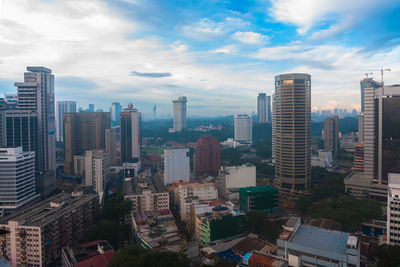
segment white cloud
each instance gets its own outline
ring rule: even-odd
[[[230,32],[248,26],[248,23],[239,18],[233,17],[228,17],[223,20],[218,22],[217,22],[208,18],[203,18],[191,24],[185,25],[182,28],[184,34],[189,37],[194,39],[203,41],[206,40],[211,40],[216,38],[220,38],[224,36]]]
[[[237,31],[232,35],[233,39],[237,40],[244,43],[251,44],[258,44],[266,42],[268,39],[268,37],[262,34],[254,32],[248,31],[250,32],[243,32]]]
[[[216,49],[212,51],[212,53],[216,53],[229,54],[236,54],[237,52],[238,51],[236,46],[234,45],[226,45],[228,46],[224,46]]]
[[[342,27],[341,31],[345,28],[342,20],[346,20],[350,18],[358,20],[364,19],[370,13],[389,6],[397,0],[383,0],[379,1],[373,0],[354,0],[350,1],[346,0],[309,0],[305,1],[293,0],[272,0],[272,5],[268,10],[269,15],[278,21],[293,24],[299,27],[297,32],[300,34],[304,34],[314,25],[319,22],[331,20],[335,20],[339,25],[333,27],[337,29]]]

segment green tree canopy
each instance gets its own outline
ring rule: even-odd
[[[190,262],[184,254],[180,253],[165,251],[161,251],[147,250],[137,245],[131,245],[119,250],[109,263],[108,267],[168,267],[172,266],[181,267],[186,267],[190,266]]]

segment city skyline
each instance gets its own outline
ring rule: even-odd
[[[386,84],[396,84],[400,77],[399,64],[396,60],[400,55],[398,17],[400,10],[400,4],[392,0],[378,2],[370,1],[356,1],[344,8],[332,1],[309,1],[307,5],[290,0],[268,1],[254,1],[244,4],[234,2],[164,3],[157,1],[39,1],[34,6],[26,1],[2,1],[0,51],[0,92],[14,93],[13,81],[18,81],[25,65],[45,66],[53,70],[56,76],[55,82],[56,100],[78,101],[78,106],[86,106],[90,103],[96,102],[96,107],[107,111],[112,102],[119,101],[123,105],[131,102],[146,114],[151,113],[152,105],[157,104],[158,114],[170,114],[170,100],[184,94],[192,101],[188,107],[188,117],[201,115],[208,116],[247,113],[256,110],[256,96],[260,91],[272,95],[275,75],[294,72],[310,73],[313,77],[312,109],[327,109],[338,108],[360,109],[360,80],[364,78],[363,73],[372,72],[376,80],[380,81],[379,68],[392,68],[384,77]]]

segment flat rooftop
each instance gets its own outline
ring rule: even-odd
[[[76,196],[72,196],[72,194],[65,193],[61,193],[54,196],[27,207],[18,212],[12,214],[1,219],[0,220],[0,224],[8,224],[8,221],[18,221],[20,225],[31,226],[36,226],[40,227],[62,216],[72,210],[77,208],[90,201],[94,199],[98,199],[98,194],[81,194]],[[60,205],[57,207],[55,206],[51,207],[51,203],[58,204]]]
[[[158,175],[155,175],[141,174],[140,177],[129,178],[125,179],[124,184],[124,195],[142,195],[143,190],[149,190],[153,193],[161,193],[166,192],[166,189],[163,183]]]
[[[300,245],[326,251],[333,252],[340,254],[346,254],[346,247],[349,234],[347,233],[334,230],[328,230],[314,227],[306,225],[301,225],[297,231],[292,238],[290,242]]]

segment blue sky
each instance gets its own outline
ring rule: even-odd
[[[400,83],[400,1],[340,0],[253,0],[249,1],[209,0],[198,1],[148,0],[65,0],[0,0],[0,92],[14,92],[13,81],[21,81],[26,65],[42,65],[52,69],[56,77],[56,100],[76,100],[79,106],[85,107],[90,103],[95,103],[96,108],[108,109],[112,102],[119,101],[124,105],[131,102],[145,114],[151,113],[153,105],[157,104],[159,113],[170,114],[172,107],[171,100],[181,95],[188,96],[188,116],[209,116],[235,114],[241,112],[249,113],[256,109],[256,97],[259,92],[274,93],[274,76],[286,72],[305,72],[312,75],[312,105],[314,110],[338,107],[351,109],[360,107],[359,82],[365,72],[374,72],[373,76],[380,80],[378,69],[382,67],[392,69],[391,73],[385,73],[386,84]]]

